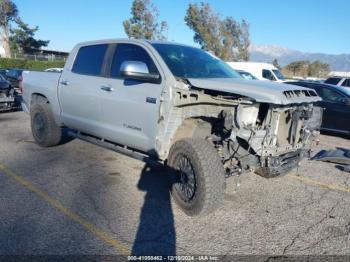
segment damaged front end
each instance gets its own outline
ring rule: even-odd
[[[189,79],[174,86],[172,95],[173,99],[168,116],[165,115],[161,122],[164,126],[161,130],[158,141],[167,141],[163,147],[159,146],[160,155],[166,155],[171,144],[180,139],[190,137],[205,139],[211,141],[217,150],[223,164],[227,177],[247,172],[254,172],[262,176],[269,178],[289,173],[292,169],[296,168],[303,157],[309,156],[312,142],[319,133],[322,120],[322,108],[313,105],[321,99],[314,90],[286,85],[269,83],[270,82],[227,79]]]
[[[14,89],[9,86],[4,86],[6,87],[0,87],[0,112],[12,110],[15,106],[15,93]]]
[[[239,173],[252,171],[264,177],[274,177],[285,174],[296,168],[302,158],[309,155],[312,140],[318,135],[322,118],[322,109],[311,104],[302,104],[282,106],[264,103],[254,103],[250,104],[241,104],[234,110],[222,113],[223,121],[226,130],[231,130],[227,138],[216,143],[228,174],[232,175]]]

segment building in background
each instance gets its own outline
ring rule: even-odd
[[[31,54],[19,53],[12,53],[12,58],[17,59],[39,60],[42,61],[65,61],[69,54],[69,52],[55,50],[45,49],[38,49],[36,50],[32,50],[35,51]],[[4,47],[0,46],[0,57],[4,57],[5,53]]]

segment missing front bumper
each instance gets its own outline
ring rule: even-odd
[[[302,150],[297,150],[299,151],[287,153],[282,155],[271,157],[267,157],[263,159],[262,160],[262,166],[255,170],[255,173],[266,178],[271,178],[287,174],[298,166],[301,159],[305,156],[307,152]]]

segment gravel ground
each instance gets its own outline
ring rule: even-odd
[[[264,255],[268,256],[291,255],[350,255],[350,174],[342,171],[334,164],[304,160],[297,172],[283,177],[268,180],[253,174],[242,175],[238,190],[234,178],[228,179],[224,205],[216,212],[205,217],[187,217],[176,207],[169,196],[167,179],[162,168],[149,167],[140,162],[101,148],[76,140],[61,146],[47,149],[38,147],[33,141],[29,126],[29,116],[21,112],[0,114],[0,254],[52,255],[87,254],[125,254],[130,252],[134,254],[199,255]],[[350,149],[350,140],[345,138],[323,135],[313,152],[338,147]]]

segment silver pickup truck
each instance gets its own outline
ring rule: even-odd
[[[321,99],[313,90],[305,88],[265,81],[244,80],[224,62],[209,53],[197,48],[169,42],[130,40],[105,40],[78,44],[71,52],[62,73],[32,72],[23,72],[23,108],[30,113],[33,137],[38,144],[44,147],[54,146],[60,144],[64,135],[63,128],[70,129],[69,135],[145,161],[154,161],[165,164],[172,179],[171,193],[175,201],[187,215],[205,214],[217,208],[223,200],[225,188],[225,178],[251,172],[270,178],[285,174],[297,167],[301,159],[308,154],[312,140],[319,130],[323,110],[312,105]]]

